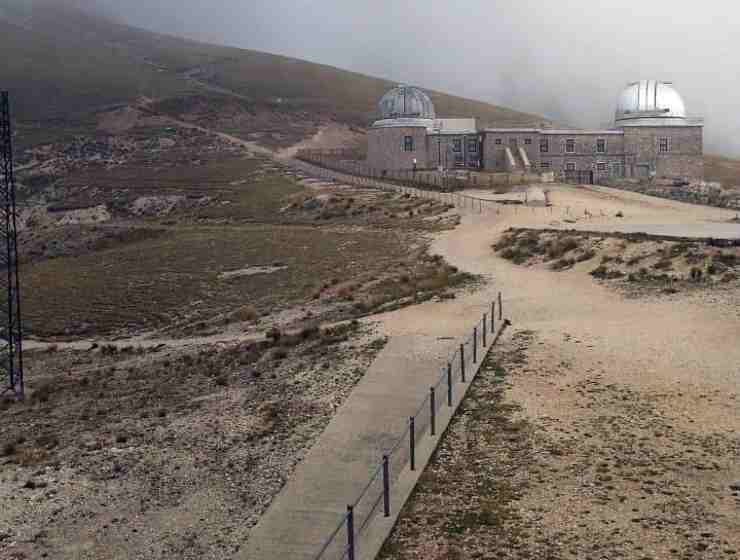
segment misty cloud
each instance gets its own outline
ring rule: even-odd
[[[627,82],[645,78],[673,81],[684,97],[690,113],[705,116],[707,151],[740,156],[740,118],[736,107],[740,81],[737,58],[740,36],[735,31],[740,8],[724,2],[698,4],[661,1],[633,4],[575,0],[553,2],[522,0],[515,2],[472,0],[463,3],[435,0],[416,1],[278,0],[125,0],[69,0],[78,5],[97,6],[138,26],[212,42],[288,55],[390,79],[441,90],[547,116],[558,121],[580,127],[606,126],[611,123],[616,97]]]

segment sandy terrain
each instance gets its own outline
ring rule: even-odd
[[[514,265],[495,256],[490,245],[505,227],[563,223],[544,214],[521,212],[516,216],[507,215],[494,225],[487,216],[466,215],[460,228],[441,234],[432,249],[461,269],[490,277],[506,296],[507,313],[518,330],[508,347],[494,358],[447,437],[386,547],[385,558],[676,558],[733,558],[740,549],[738,505],[740,485],[737,399],[739,370],[740,289],[728,286],[684,294],[628,299],[590,277],[581,266],[562,272]],[[729,220],[733,213],[600,188],[550,187],[553,204],[592,209],[602,223],[695,223]]]

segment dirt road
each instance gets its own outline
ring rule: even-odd
[[[507,294],[507,312],[516,326],[517,358],[504,364],[508,374],[496,416],[486,417],[486,404],[495,392],[473,390],[470,407],[450,430],[438,458],[400,522],[386,550],[385,558],[444,558],[491,554],[495,557],[604,558],[735,558],[740,547],[738,505],[740,444],[737,399],[740,386],[740,290],[736,285],[700,292],[629,299],[588,276],[588,262],[563,272],[514,265],[495,256],[490,244],[509,225],[542,226],[543,216],[523,213],[495,224],[474,215],[465,216],[460,228],[440,235],[432,249],[461,269],[489,276]],[[603,209],[608,217],[622,211],[625,218],[605,218],[604,223],[641,223],[664,224],[714,222],[730,220],[733,213],[606,189],[552,188],[553,203]],[[417,316],[416,320],[444,320],[438,316]],[[510,413],[507,426],[501,425],[501,416]]]

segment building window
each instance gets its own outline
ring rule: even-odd
[[[597,171],[601,172],[605,172],[608,171],[607,163],[605,162],[597,162]]]
[[[575,144],[575,139],[567,139],[566,142],[566,153],[575,153],[576,149]]]
[[[531,145],[532,143],[532,139],[530,138],[525,138],[524,140],[524,144],[527,145]]]
[[[597,153],[606,153],[606,140],[601,138],[598,138],[596,142],[596,149]]]
[[[497,145],[501,145],[502,143],[502,139],[500,138],[496,138],[495,140],[495,144]]]
[[[453,151],[457,153],[458,152],[462,152],[462,139],[458,138],[454,138],[453,141]]]
[[[670,138],[666,137],[661,137],[659,140],[659,152],[662,153],[666,153],[670,152]]]
[[[544,171],[549,171],[551,168],[551,164],[552,163],[543,161],[543,162],[540,163],[540,168]]]
[[[540,141],[540,152],[543,153],[548,153],[549,151],[549,139],[547,138],[541,138]]]
[[[467,149],[469,153],[477,153],[478,149],[478,145],[477,140],[476,138],[468,138],[467,143]]]
[[[568,162],[567,164],[566,162],[566,171],[576,171],[576,163],[572,162]]]
[[[404,152],[413,152],[414,150],[414,140],[413,136],[405,136],[404,138],[404,142],[403,146]]]

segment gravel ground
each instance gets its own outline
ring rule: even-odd
[[[271,348],[255,362],[249,357],[254,347],[249,344],[210,346],[195,354],[173,349],[141,353],[104,347],[93,352],[64,351],[29,354],[29,373],[37,382],[46,374],[47,388],[38,388],[24,404],[3,403],[4,428],[0,442],[0,558],[28,559],[47,558],[105,559],[120,558],[180,558],[199,559],[232,557],[249,539],[250,530],[385,343],[368,326],[358,331],[325,336],[292,346]]]
[[[518,330],[508,342],[491,353],[397,525],[381,556],[385,560],[419,558],[736,558],[740,547],[737,529],[740,485],[736,464],[740,456],[740,442],[734,433],[709,426],[681,426],[665,408],[672,399],[696,398],[734,410],[736,395],[719,392],[690,396],[676,392],[639,391],[629,385],[607,382],[600,367],[576,372],[568,361],[555,362],[548,359],[562,354],[562,348],[548,347],[534,331]],[[532,381],[568,395],[567,406],[575,412],[569,420],[555,417],[529,418],[511,396],[512,385],[532,385]],[[583,342],[566,334],[562,346],[577,348]]]

